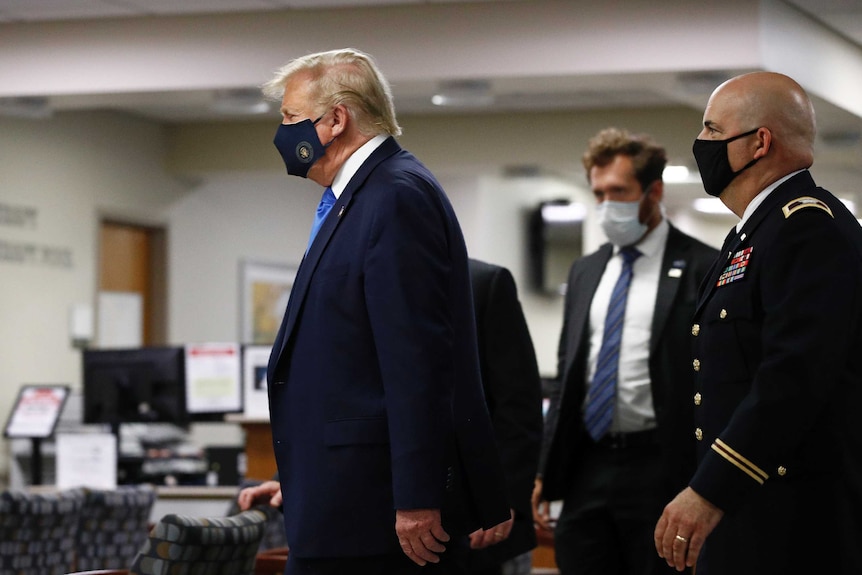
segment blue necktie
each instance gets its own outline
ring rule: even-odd
[[[336,201],[336,198],[331,188],[332,187],[327,187],[324,192],[317,208],[315,218],[312,227],[310,236],[306,252],[309,250],[321,226],[327,215]]]
[[[616,391],[620,348],[628,290],[631,282],[633,261],[642,254],[632,246],[620,249],[623,262],[620,275],[613,289],[606,317],[602,343],[592,384],[589,390],[584,417],[587,431],[594,440],[598,441],[609,429],[613,419]]]

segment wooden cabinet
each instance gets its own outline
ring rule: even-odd
[[[246,470],[245,477],[249,479],[266,480],[271,479],[275,474],[277,470],[273,449],[270,423],[268,419],[252,419],[241,416],[228,416],[226,420],[237,423],[242,427],[245,437]]]

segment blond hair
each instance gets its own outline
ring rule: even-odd
[[[279,101],[283,98],[286,84],[298,73],[306,73],[311,82],[310,91],[316,113],[321,113],[338,105],[344,105],[356,123],[361,134],[369,136],[381,134],[396,136],[401,134],[401,129],[396,120],[391,89],[388,83],[370,56],[356,49],[349,48],[312,54],[296,58],[280,69],[270,81],[263,85],[262,90],[266,97]]]

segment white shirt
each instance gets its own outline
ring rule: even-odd
[[[368,158],[389,136],[384,135],[377,135],[364,144],[353,153],[345,162],[337,172],[330,186],[337,200],[340,197],[350,180]]]
[[[659,225],[635,246],[642,254],[633,263],[633,273],[626,304],[620,353],[617,383],[617,398],[611,432],[635,432],[653,428],[657,425],[653,406],[649,368],[650,339],[662,262],[669,230],[667,220],[663,218]],[[618,246],[614,246],[614,252],[605,269],[592,301],[590,312],[589,329],[590,344],[587,368],[587,386],[591,384],[603,338],[604,324],[612,291],[622,269],[622,261]]]

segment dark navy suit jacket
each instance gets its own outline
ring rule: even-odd
[[[336,202],[297,272],[288,307],[271,355],[268,374],[273,441],[284,498],[285,526],[292,553],[299,557],[345,557],[401,552],[394,529],[396,509],[441,508],[445,528],[453,535],[496,524],[509,518],[502,469],[482,392],[466,248],[453,209],[433,175],[390,137],[365,161]]]

